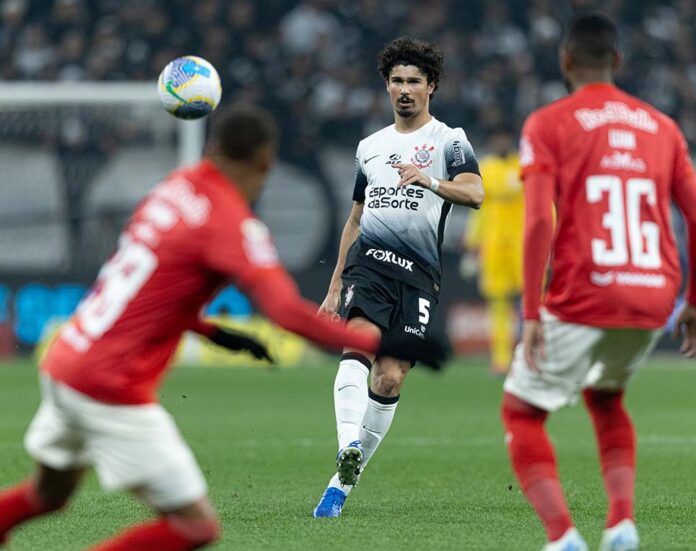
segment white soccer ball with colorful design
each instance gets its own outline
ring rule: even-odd
[[[204,117],[211,113],[219,104],[221,97],[221,84],[219,76],[214,66],[204,59],[196,56],[189,55],[177,58],[170,62],[161,72],[158,81],[158,90],[160,98],[165,109],[177,118],[190,120]]]

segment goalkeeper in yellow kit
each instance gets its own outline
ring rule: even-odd
[[[467,278],[478,265],[479,273],[479,288],[487,303],[491,324],[491,370],[497,374],[505,374],[510,365],[514,343],[513,338],[515,327],[516,298],[521,292],[522,274],[523,191],[519,177],[519,158],[515,148],[515,136],[512,129],[500,126],[491,131],[489,144],[491,153],[480,164],[486,199],[484,208],[470,216],[464,242],[466,253],[462,260],[462,275]]]

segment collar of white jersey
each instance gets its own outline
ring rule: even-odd
[[[435,117],[431,115],[431,119],[426,123],[417,129],[409,132],[401,132],[396,129],[396,124],[391,125],[392,129],[395,134],[402,136],[411,136],[416,134],[422,131],[435,123],[439,122]]]

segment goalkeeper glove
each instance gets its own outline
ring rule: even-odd
[[[208,339],[215,344],[232,351],[247,351],[257,359],[262,360],[266,360],[271,363],[275,362],[264,345],[252,338],[231,330],[218,327]]]

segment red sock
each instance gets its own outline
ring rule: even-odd
[[[7,533],[14,527],[37,516],[56,510],[56,507],[49,507],[43,503],[41,499],[38,495],[33,480],[27,480],[17,485],[7,489],[0,493],[0,542],[4,541]]]
[[[558,476],[553,449],[543,426],[548,413],[525,402],[505,392],[502,410],[502,415],[506,433],[506,439],[513,469],[524,493],[535,509],[546,530],[549,541],[556,541],[573,525]]]
[[[611,527],[625,519],[633,519],[636,442],[634,429],[631,420],[622,403],[623,392],[607,392],[587,389],[583,394],[594,425],[600,456],[600,461],[609,503],[606,527]]]
[[[186,551],[199,548],[216,540],[219,534],[219,527],[216,520],[195,520],[165,517],[152,522],[137,525],[92,548],[92,551]]]

